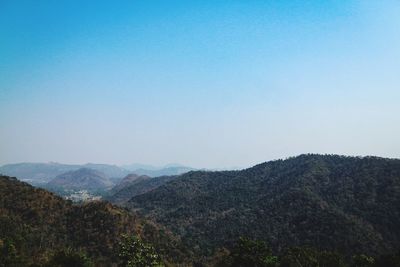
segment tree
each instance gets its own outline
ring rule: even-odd
[[[219,264],[220,266],[245,267],[274,267],[278,265],[277,257],[272,255],[272,251],[263,241],[257,240],[252,240],[248,238],[241,237],[236,244],[228,258],[223,261]]]
[[[68,267],[72,266],[77,267],[89,267],[93,266],[92,262],[90,260],[86,255],[85,253],[76,251],[70,248],[63,250],[61,250],[55,253],[47,263],[45,266],[52,267]]]
[[[294,247],[287,249],[281,259],[281,267],[301,267],[305,266],[310,267],[318,267],[318,253],[315,249],[311,248],[297,247]]]
[[[314,248],[306,247],[295,247],[287,249],[281,258],[281,263],[280,267],[305,267],[303,266],[312,267],[344,267],[346,266],[344,261],[342,255],[335,252],[327,251],[320,251]]]
[[[159,255],[158,255],[153,247],[149,244],[144,243],[142,240],[135,236],[130,236],[124,235],[122,240],[119,245],[119,251],[120,267],[157,267],[164,266]]]
[[[21,260],[17,253],[17,251],[13,243],[9,240],[4,240],[4,241],[0,239],[0,267],[5,267],[18,266],[21,264]]]
[[[374,262],[375,262],[374,258],[366,255],[365,254],[361,254],[359,255],[354,255],[352,258],[352,267],[370,267],[374,266]]]
[[[329,251],[322,251],[321,253],[320,251],[318,256],[319,262],[319,266],[322,267],[345,267],[346,265],[341,254],[338,253]]]
[[[375,267],[400,267],[400,251],[396,252],[398,253],[383,255],[382,255],[376,259],[374,266]]]

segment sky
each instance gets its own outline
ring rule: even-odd
[[[38,1],[0,0],[0,164],[23,162],[101,163],[124,164],[136,162],[159,165],[175,162],[199,168],[247,167],[265,161],[308,153],[355,155],[371,155],[400,158],[400,1],[342,0],[222,1],[218,0],[186,1],[74,1]]]

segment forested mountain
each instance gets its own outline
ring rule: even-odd
[[[149,179],[151,179],[150,177],[145,175],[130,174],[126,176],[121,180],[112,188],[111,192],[114,193],[115,193],[126,187],[130,186],[142,181]]]
[[[82,205],[76,205],[42,189],[35,188],[28,184],[6,176],[0,176],[0,266],[25,266],[34,263],[38,266],[47,262],[57,251],[70,249],[83,252],[89,256],[96,266],[110,266],[118,261],[118,243],[121,239],[122,234],[134,234],[153,244],[166,261],[172,261],[179,262],[183,257],[184,248],[180,247],[178,240],[157,225],[141,219],[133,213],[116,207],[108,203],[99,201],[86,203]],[[12,263],[4,263],[12,257]]]
[[[117,188],[113,188],[111,196],[106,197],[106,199],[115,204],[124,205],[134,196],[148,192],[174,179],[179,176],[161,176],[147,179],[135,180],[135,183],[126,184]],[[138,177],[143,177],[142,175]]]
[[[152,177],[167,176],[178,175],[194,170],[193,168],[182,166],[178,166],[170,165],[172,166],[167,166],[163,168],[150,169],[146,169],[142,168],[132,170],[132,174],[133,173],[140,175],[146,175]]]
[[[136,195],[128,203],[129,207],[167,227],[180,236],[187,247],[193,247],[197,255],[212,255],[216,248],[224,246],[230,248],[239,235],[266,241],[277,253],[288,246],[313,246],[321,249],[334,250],[348,256],[356,253],[381,254],[400,248],[400,160],[371,157],[348,157],[332,155],[302,155],[297,157],[263,163],[246,170],[214,172],[197,171],[184,174],[155,189],[143,194]]]
[[[66,190],[88,190],[90,191],[112,189],[111,188],[113,184],[109,178],[102,172],[87,168],[83,168],[76,170],[67,172],[63,174],[59,175],[50,181],[47,185],[50,188],[60,188]]]
[[[62,258],[72,250],[87,255],[96,266],[110,266],[115,263],[125,266],[130,257],[140,255],[137,239],[130,239],[136,254],[125,258],[122,264],[118,251],[123,234],[135,235],[152,244],[164,263],[187,266],[272,266],[276,267],[323,266],[398,266],[400,254],[394,254],[400,247],[400,160],[371,157],[348,157],[329,155],[302,155],[297,157],[263,163],[245,170],[216,172],[196,171],[180,175],[141,179],[134,175],[126,177],[125,186],[110,198],[113,202],[125,205],[132,210],[118,208],[108,203],[98,201],[74,204],[42,189],[35,188],[14,178],[0,176],[0,266],[26,266],[34,262],[38,266],[53,266],[53,259]],[[8,264],[11,257],[15,265]],[[142,246],[145,250],[150,251],[148,246]],[[8,260],[6,264],[1,265],[4,259]],[[393,255],[379,257],[389,253]]]
[[[106,177],[111,178],[121,178],[129,174],[129,171],[116,165],[104,164],[87,163],[87,164],[82,165],[83,168],[87,168],[102,172],[103,173],[104,173]]]

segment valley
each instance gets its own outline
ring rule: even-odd
[[[173,264],[218,266],[232,260],[239,241],[248,246],[265,244],[265,254],[286,258],[289,248],[314,248],[315,257],[323,257],[320,251],[336,252],[345,266],[356,255],[367,255],[376,259],[389,253],[396,253],[400,246],[400,190],[400,160],[371,157],[348,157],[333,155],[308,154],[281,160],[266,162],[247,169],[235,171],[191,171],[185,174],[170,176],[150,177],[145,175],[129,174],[114,184],[101,172],[89,169],[80,169],[60,175],[48,184],[59,189],[52,191],[66,199],[58,198],[44,190],[35,188],[6,177],[2,178],[7,187],[12,187],[32,193],[21,194],[10,188],[2,191],[3,230],[9,221],[27,219],[28,227],[45,227],[35,214],[40,214],[46,202],[34,201],[26,194],[39,194],[39,198],[53,199],[51,209],[45,208],[50,216],[71,216],[71,212],[80,216],[76,211],[93,207],[95,213],[113,214],[126,214],[118,234],[113,234],[116,243],[125,234],[134,233],[154,245],[164,263]],[[88,231],[88,216],[77,225],[72,226],[51,222],[49,239],[61,248],[67,244],[77,247],[77,242],[52,238],[60,231]],[[91,256],[101,251],[83,244],[78,246]],[[99,231],[98,227],[105,229],[117,229],[112,226],[103,226],[104,218],[101,224],[89,223],[95,232]],[[10,239],[15,240],[13,236],[24,233],[17,229],[15,234],[3,232],[1,240]],[[176,241],[172,247],[162,239],[158,239],[160,234]],[[104,261],[118,261],[105,251],[101,253]],[[26,256],[44,252],[20,250],[21,254]],[[24,209],[8,204],[11,199]],[[39,237],[24,237],[25,242],[35,242],[30,239]],[[96,207],[107,207],[105,212]],[[81,242],[90,242],[87,237]]]

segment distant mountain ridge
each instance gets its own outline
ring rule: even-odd
[[[56,176],[69,171],[79,169],[81,165],[72,165],[56,163],[18,163],[14,164],[8,164],[0,167],[0,174],[7,175],[17,177],[28,182],[39,183],[45,183],[56,177]]]
[[[56,163],[18,163],[16,164],[8,164],[0,167],[0,174],[16,177],[27,182],[34,184],[43,184],[48,182],[53,179],[57,176],[70,171],[74,171],[83,168],[89,168],[95,170],[100,171],[105,174],[109,178],[121,178],[130,173],[126,170],[115,165],[103,164],[97,164],[89,163],[81,165],[66,164]]]
[[[0,167],[0,174],[16,177],[20,179],[35,185],[45,184],[59,175],[71,171],[77,170],[81,168],[88,168],[100,171],[113,180],[117,182],[127,175],[133,173],[139,175],[146,175],[152,177],[167,175],[178,175],[195,169],[177,164],[169,164],[164,167],[157,167],[149,165],[139,164],[134,164],[121,166],[106,164],[101,164],[89,163],[80,165],[76,164],[65,164],[50,162],[52,163],[25,163],[7,164]]]
[[[175,175],[179,175],[196,169],[191,167],[185,166],[181,164],[176,163],[172,163],[159,167],[151,165],[145,164],[140,164],[136,163],[134,164],[126,165],[122,165],[122,167],[128,170],[132,173],[140,175],[144,175],[152,177],[167,176]]]
[[[132,172],[139,175],[146,175],[151,177],[168,176],[174,175],[178,175],[189,172],[189,171],[196,170],[194,169],[189,167],[179,166],[169,166],[171,167],[166,167],[164,168],[151,170],[145,169],[137,169],[133,171]]]
[[[196,252],[201,255],[212,255],[216,249],[223,246],[230,247],[238,236],[246,236],[266,241],[275,250],[281,250],[288,246],[311,246],[329,250],[336,250],[346,255],[357,253],[382,254],[400,248],[400,184],[400,160],[371,157],[348,157],[333,155],[317,155],[311,154],[263,163],[241,171],[220,171],[216,172],[194,171],[179,176],[148,192],[134,195],[127,204],[130,208],[163,225],[181,237],[187,247],[197,247]]]

